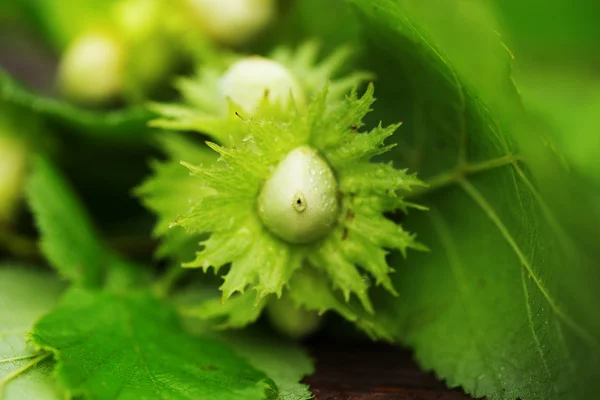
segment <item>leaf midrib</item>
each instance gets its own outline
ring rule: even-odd
[[[600,349],[600,345],[592,334],[572,319],[562,310],[538,277],[530,263],[525,256],[513,237],[491,205],[479,191],[466,179],[462,178],[458,183],[466,193],[482,210],[494,224],[516,255],[519,260],[521,265],[532,279],[536,286],[543,296],[555,315],[560,319],[590,345],[597,350]]]

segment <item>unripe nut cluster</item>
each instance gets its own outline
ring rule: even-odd
[[[292,96],[297,107],[301,108],[305,106],[306,99],[302,88],[290,71],[282,65],[274,61],[260,57],[254,56],[242,59],[231,66],[221,79],[220,88],[223,100],[230,99],[239,106],[249,115],[254,114],[261,101],[266,96],[270,102],[276,102],[285,107],[289,106]]]

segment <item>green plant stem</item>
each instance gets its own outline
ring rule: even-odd
[[[430,194],[445,187],[458,183],[465,177],[500,167],[512,164],[522,160],[518,155],[508,154],[508,155],[478,163],[468,164],[470,163],[460,164],[455,168],[453,170],[442,173],[433,177],[427,181],[428,186],[417,189],[405,195],[406,200]]]

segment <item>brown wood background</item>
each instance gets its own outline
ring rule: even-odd
[[[305,379],[305,383],[309,384],[317,400],[468,400],[472,398],[460,391],[449,389],[432,374],[422,371],[414,361],[410,352],[390,345],[360,341],[332,343],[320,340],[316,343],[309,343],[308,348],[311,355],[316,361],[316,371],[314,375]]]

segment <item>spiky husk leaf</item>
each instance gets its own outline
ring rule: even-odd
[[[342,295],[336,302],[349,303],[354,294],[368,314],[374,311],[367,292],[372,281],[395,294],[389,275],[393,270],[386,262],[388,251],[395,250],[405,253],[408,248],[424,250],[414,236],[384,215],[395,210],[405,211],[413,205],[403,200],[402,193],[422,184],[416,177],[387,163],[374,162],[372,158],[392,148],[383,142],[401,125],[379,126],[367,132],[360,132],[364,116],[369,112],[374,101],[374,88],[371,83],[362,97],[354,89],[345,100],[332,106],[328,101],[328,86],[318,94],[305,112],[288,110],[285,117],[265,101],[255,117],[247,119],[234,115],[219,120],[217,132],[239,132],[236,141],[222,140],[222,145],[211,142],[206,144],[219,155],[218,162],[198,165],[183,161],[191,175],[187,182],[197,193],[181,200],[181,205],[171,204],[178,209],[162,213],[174,218],[169,226],[181,226],[191,235],[210,234],[195,259],[184,264],[188,268],[214,269],[217,274],[227,267],[221,288],[224,302],[235,294],[238,303],[241,296],[261,308],[265,298],[270,295],[280,297],[286,289],[294,299],[294,288],[304,286],[289,284],[308,267],[325,277],[331,296]],[[257,198],[263,185],[274,169],[291,150],[304,145],[311,146],[329,163],[338,181],[340,212],[335,226],[325,238],[306,244],[291,244],[279,238],[266,229],[257,214]],[[333,308],[350,319],[358,320],[335,302],[321,304],[299,304],[307,308],[322,311]],[[203,123],[197,120],[196,129],[202,132],[215,130],[214,120]],[[231,325],[239,326],[243,323],[237,318]],[[252,322],[257,313],[248,313],[254,316],[245,321]],[[251,296],[245,295],[248,289],[254,290]]]

